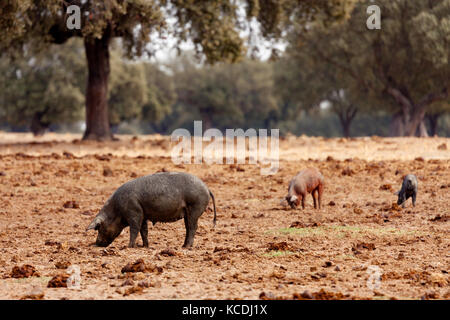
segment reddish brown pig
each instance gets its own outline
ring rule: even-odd
[[[289,185],[288,192],[286,199],[288,203],[293,209],[297,207],[301,200],[303,210],[305,207],[305,200],[307,193],[311,193],[313,198],[314,204],[314,208],[317,209],[317,204],[315,194],[317,192],[318,207],[321,208],[321,199],[323,191],[324,185],[324,178],[322,174],[315,168],[308,168],[299,172],[291,181]]]

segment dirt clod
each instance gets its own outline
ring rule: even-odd
[[[392,191],[393,189],[391,184],[384,184],[380,186],[380,190],[383,190]]]
[[[124,267],[121,270],[122,273],[126,273],[133,272],[131,273],[138,272],[151,272],[159,274],[163,271],[162,267],[157,266],[149,264],[146,264],[143,259],[138,259],[137,261],[133,263],[129,263]]]
[[[429,220],[429,221],[438,222],[445,222],[450,220],[450,215],[445,215],[445,214],[443,215],[439,214],[434,217],[430,219]]]
[[[55,276],[48,282],[47,287],[50,288],[54,288],[67,287],[67,280],[69,277],[69,275],[65,274],[60,274]]]
[[[108,177],[113,176],[113,172],[110,167],[106,166],[103,169],[103,176]]]
[[[267,251],[292,251],[292,249],[290,245],[287,242],[283,241],[284,242],[273,243],[269,243],[268,246]]]
[[[355,253],[353,254],[360,254],[362,250],[366,249],[367,250],[371,251],[376,249],[375,246],[375,244],[371,243],[366,243],[362,242],[353,245],[351,250]]]
[[[168,248],[163,250],[159,253],[162,256],[170,257],[175,256],[177,256],[177,252],[171,249]]]
[[[261,292],[259,296],[260,299],[263,300],[277,300],[277,298],[273,293],[269,292],[265,293],[267,292]]]
[[[336,292],[330,292],[323,289],[322,289],[318,292],[316,292],[312,293],[307,290],[300,294],[296,293],[293,295],[293,299],[298,300],[312,300],[310,299],[317,300],[336,300],[349,299],[351,295],[345,295],[339,292],[335,293]]]
[[[65,208],[77,209],[80,208],[78,203],[76,201],[72,200],[68,201],[66,201],[63,205],[64,209]]]
[[[11,272],[10,275],[12,278],[26,278],[34,276],[38,277],[40,276],[38,272],[36,271],[35,267],[31,265],[26,264],[19,267],[20,266],[14,266]]]
[[[421,300],[429,300],[440,299],[440,295],[438,293],[431,291],[433,292],[427,292],[423,295],[421,296]]]
[[[356,172],[349,167],[348,167],[346,168],[343,170],[342,170],[341,174],[344,176],[353,176],[355,173]]]
[[[291,222],[290,228],[304,228],[319,227],[321,224],[319,222],[303,223],[305,222],[296,221],[292,223]]]
[[[55,267],[58,269],[67,269],[71,264],[70,262],[66,261],[59,261],[55,263]]]
[[[127,296],[133,294],[137,294],[135,293],[139,294],[143,292],[143,287],[139,286],[134,286],[124,291],[123,296]]]
[[[140,281],[138,284],[139,287],[144,288],[148,288],[152,285],[148,282],[146,281]]]
[[[131,272],[144,272],[146,271],[146,267],[145,263],[143,259],[140,259],[133,263],[129,263],[124,267],[121,270],[122,273]]]
[[[123,282],[121,286],[123,287],[126,286],[132,286],[134,285],[134,281],[131,279],[129,278],[127,279]]]

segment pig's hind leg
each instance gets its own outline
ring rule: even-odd
[[[314,207],[314,209],[317,209],[316,196],[315,196],[317,192],[318,194],[318,190],[317,188],[313,190],[312,190],[311,194],[313,199]]]
[[[187,248],[192,247],[197,227],[197,219],[193,218],[191,213],[193,212],[189,209],[185,209],[186,215],[185,213],[184,219],[186,231],[185,240],[183,246],[185,248]]]
[[[318,202],[318,206],[320,210],[321,208],[321,203],[322,195],[324,187],[322,183],[321,182],[317,188]]]
[[[148,225],[147,220],[144,219],[141,226],[140,232],[143,243],[143,247],[149,247],[148,238]]]
[[[185,241],[183,247],[187,248],[192,247],[194,241],[194,237],[198,226],[198,220],[206,208],[206,205],[203,206],[199,203],[185,208],[184,223],[185,221],[186,233]]]

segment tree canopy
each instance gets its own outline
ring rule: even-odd
[[[347,22],[331,28],[314,28],[306,35],[298,33],[292,42],[302,49],[305,45],[318,64],[326,64],[353,79],[354,84],[380,98],[390,97],[396,104],[396,111],[401,115],[402,125],[400,135],[414,135],[420,129],[421,135],[426,135],[423,122],[426,112],[435,103],[448,99],[450,79],[450,0],[431,1],[381,0],[376,3],[380,6],[382,19],[381,30],[368,30],[366,26],[367,14],[365,9],[373,2],[367,0],[358,2],[352,12],[351,17]],[[394,104],[386,103],[387,108]]]
[[[0,46],[1,51],[16,52],[42,49],[48,42],[59,44],[66,42],[70,37],[83,37],[87,59],[88,75],[86,98],[86,130],[84,138],[103,140],[112,138],[110,130],[107,92],[110,72],[109,47],[112,38],[118,37],[122,39],[126,54],[130,57],[139,56],[145,52],[152,54],[154,50],[152,46],[154,37],[165,37],[170,36],[176,39],[178,45],[184,41],[191,40],[198,54],[204,57],[209,64],[221,61],[236,62],[246,54],[246,45],[251,45],[250,37],[246,38],[244,34],[258,32],[251,26],[253,22],[260,26],[259,30],[260,36],[272,41],[281,37],[285,31],[293,25],[318,20],[327,25],[346,17],[355,0],[285,0],[281,1],[269,0],[244,0],[240,1],[220,0],[213,1],[199,0],[60,0],[8,0],[0,5],[0,27],[3,31]],[[68,17],[67,8],[72,5],[77,5],[81,12],[81,29],[68,29],[66,23]]]
[[[208,128],[213,126],[220,128],[243,127],[263,127],[268,125],[267,121],[277,108],[273,92],[273,85],[272,68],[270,64],[246,59],[239,63],[233,65],[221,64],[199,68],[186,61],[183,69],[175,72],[174,76],[178,98],[176,103],[194,115],[199,115],[205,122],[204,126]]]
[[[49,52],[30,52],[25,56],[13,59],[4,57],[0,61],[0,84],[3,90],[0,91],[0,122],[7,123],[16,128],[28,128],[36,135],[42,135],[49,126],[74,123],[83,119],[86,87],[86,64],[83,53],[83,45],[79,39],[72,39],[63,45],[52,45]],[[162,71],[154,64],[146,61],[133,62],[123,58],[120,46],[116,44],[112,46],[111,55],[112,66],[111,79],[108,89],[108,102],[110,106],[109,122],[112,127],[116,127],[119,123],[133,119],[154,122],[159,120],[170,112],[176,97],[173,79]]]
[[[2,89],[0,93],[0,119],[16,126],[26,126],[36,135],[42,135],[51,124],[57,122],[72,122],[82,119],[84,98],[83,90],[85,65],[84,60],[80,52],[81,47],[75,42],[69,42],[66,47],[53,46],[50,53],[33,55],[29,54],[19,59],[10,59],[3,57],[0,61],[0,81]]]

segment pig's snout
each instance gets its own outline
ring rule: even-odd
[[[103,242],[102,242],[96,241],[95,245],[99,247],[106,247],[111,243]]]
[[[105,239],[99,236],[98,236],[96,241],[95,244],[96,246],[101,247],[105,247],[109,246],[112,242],[114,240],[111,240]]]
[[[297,207],[297,202],[298,198],[294,195],[290,197],[288,196],[287,195],[286,199],[291,208],[294,209]]]

